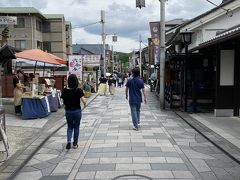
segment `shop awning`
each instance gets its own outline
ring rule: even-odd
[[[50,53],[45,52],[39,49],[32,49],[30,50],[26,50],[15,54],[17,58],[20,58],[28,60],[33,61],[41,62],[51,64],[61,65],[61,63],[56,60],[58,59],[53,58],[53,55],[50,55]]]

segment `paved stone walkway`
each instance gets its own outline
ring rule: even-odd
[[[161,111],[155,96],[149,92],[147,105],[142,105],[141,118],[141,129],[137,131],[132,130],[132,126],[130,112],[128,104],[124,97],[124,88],[117,88],[116,96],[98,96],[83,112],[83,117],[81,125],[79,149],[65,150],[66,140],[66,126],[62,128],[48,140],[26,165],[21,171],[15,179],[18,180],[35,180],[39,179],[43,180],[88,179],[100,179],[104,180],[117,179],[138,179],[221,179],[226,180],[240,178],[240,166],[204,138],[189,126],[172,111]]]

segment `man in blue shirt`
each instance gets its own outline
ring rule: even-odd
[[[126,97],[129,101],[129,103],[131,111],[132,120],[133,126],[133,130],[138,130],[138,129],[140,126],[140,111],[142,100],[142,94],[143,92],[144,98],[144,102],[147,103],[146,95],[145,93],[144,84],[143,80],[139,78],[140,74],[140,72],[139,68],[134,68],[132,71],[132,78],[129,78],[129,79],[126,84],[126,90],[125,88]],[[142,89],[142,92],[141,91]]]

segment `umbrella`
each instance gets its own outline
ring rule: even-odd
[[[44,71],[45,69],[45,63],[59,65],[61,65],[60,61],[59,63],[53,56],[55,55],[50,55],[50,53],[45,52],[39,49],[30,49],[32,50],[27,50],[17,53],[16,52],[16,57],[19,58],[25,59],[31,61],[36,61],[35,64],[34,70],[34,74],[35,74],[36,66],[37,66],[37,62],[43,62],[44,64]]]
[[[60,63],[64,65],[68,64],[66,63],[68,62],[63,59],[50,53],[49,54],[49,55]]]
[[[106,75],[106,76],[110,76],[112,74],[107,72]]]
[[[17,53],[16,52],[16,57],[19,58],[20,58],[32,61],[41,62],[45,63],[52,64],[60,65],[62,63],[60,63],[48,53],[43,51],[39,49],[30,49],[32,50],[27,50]]]

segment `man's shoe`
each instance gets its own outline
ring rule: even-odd
[[[142,128],[140,126],[140,122],[138,125],[138,128]]]
[[[133,127],[132,129],[138,131],[138,128],[137,127]]]
[[[69,142],[68,144],[67,142],[66,149],[70,149],[71,147],[71,143]]]

